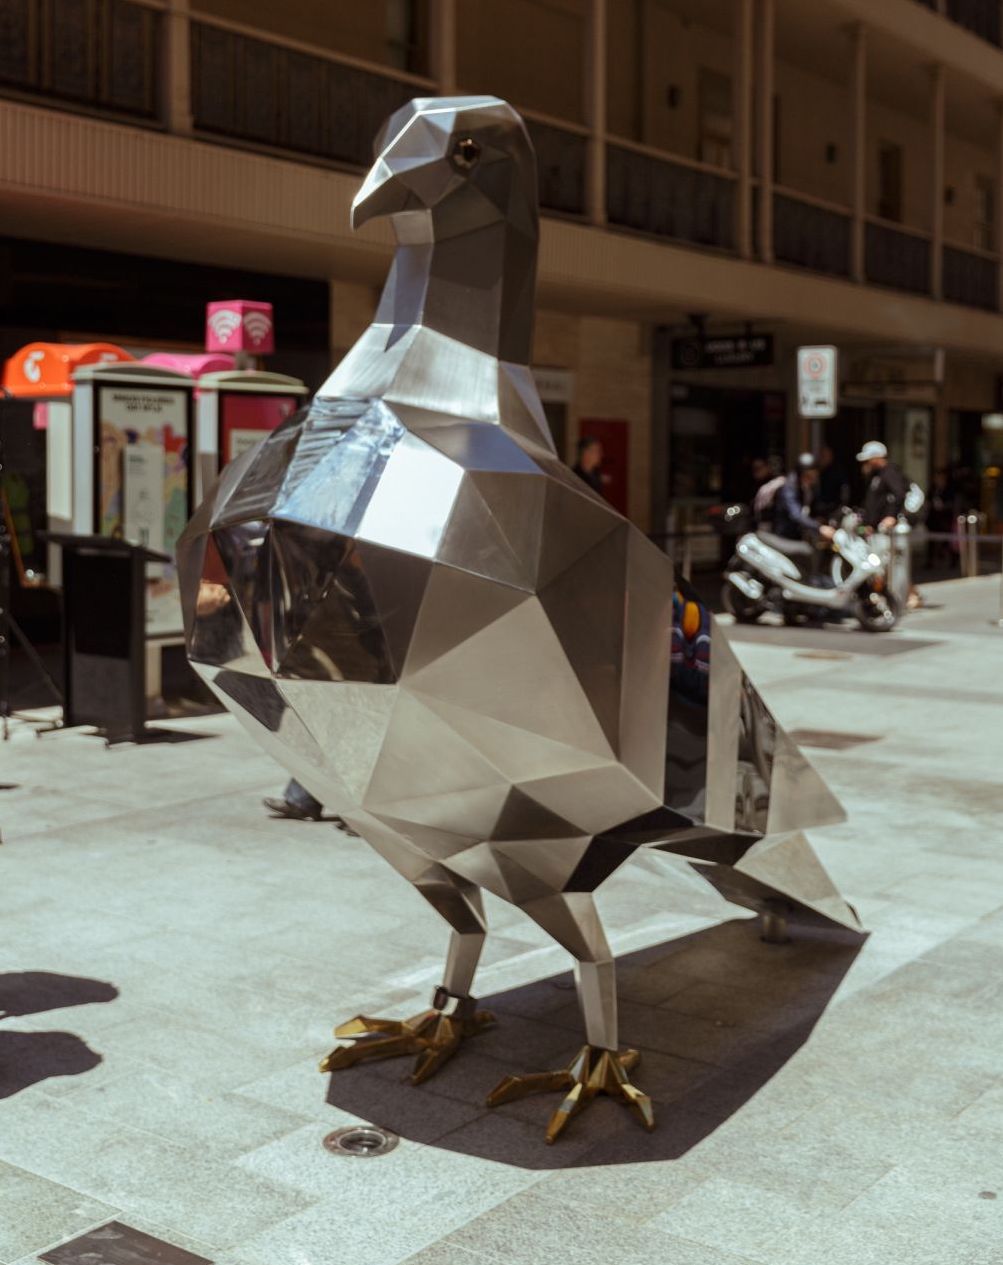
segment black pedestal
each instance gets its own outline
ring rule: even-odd
[[[108,537],[51,534],[48,538],[63,548],[64,723],[68,726],[93,725],[103,733],[109,743],[126,740],[138,741],[144,732],[146,716],[145,564],[170,561],[166,555]]]

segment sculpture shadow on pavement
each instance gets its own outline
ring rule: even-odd
[[[495,1013],[498,1024],[467,1044],[432,1080],[415,1087],[408,1080],[413,1058],[358,1065],[330,1076],[327,1102],[417,1142],[529,1169],[548,1169],[671,1160],[683,1156],[747,1104],[803,1047],[867,938],[838,928],[793,928],[790,944],[768,944],[759,939],[759,920],[738,918],[618,959],[622,1041],[642,1054],[635,1081],[654,1101],[656,1130],[644,1134],[620,1104],[601,1098],[573,1121],[555,1146],[544,1145],[542,1128],[560,1096],[533,1097],[489,1111],[485,1096],[507,1072],[544,1069],[569,1060],[581,1044],[578,1011],[570,973],[481,998],[481,1005]]]
[[[10,1097],[35,1084],[53,1077],[74,1076],[93,1070],[103,1059],[78,1036],[67,1031],[28,1031],[9,1028],[3,1021],[75,1006],[108,1003],[118,997],[118,990],[112,985],[102,981],[41,971],[0,973],[0,1099]]]

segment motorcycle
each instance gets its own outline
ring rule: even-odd
[[[834,555],[831,577],[811,574],[812,544],[786,539],[761,530],[742,533],[726,569],[722,599],[724,607],[739,623],[753,623],[768,612],[779,613],[788,625],[853,615],[867,632],[890,631],[898,621],[900,606],[888,583],[885,563],[869,542],[845,527],[838,527],[829,545]],[[744,516],[738,507],[729,507],[724,516],[737,523]]]

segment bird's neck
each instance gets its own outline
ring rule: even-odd
[[[518,396],[536,395],[529,383],[536,259],[536,236],[522,235],[503,223],[489,225],[456,237],[433,240],[429,221],[395,224],[399,245],[373,321],[321,389],[320,396],[378,397],[424,410],[498,423],[512,406],[505,403],[515,384]],[[544,443],[550,443],[538,400],[525,406],[540,417],[528,427],[535,437],[542,427]]]
[[[401,331],[413,326],[433,331],[477,351],[509,363],[530,364],[535,280],[536,242],[516,233],[504,223],[496,223],[472,232],[435,241],[400,242],[377,311],[376,322]]]

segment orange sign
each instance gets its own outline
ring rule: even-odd
[[[1,386],[11,395],[20,398],[53,398],[68,397],[72,391],[72,374],[78,366],[93,363],[130,361],[135,358],[119,347],[109,343],[61,344],[36,342],[28,344],[12,356],[4,366]]]

